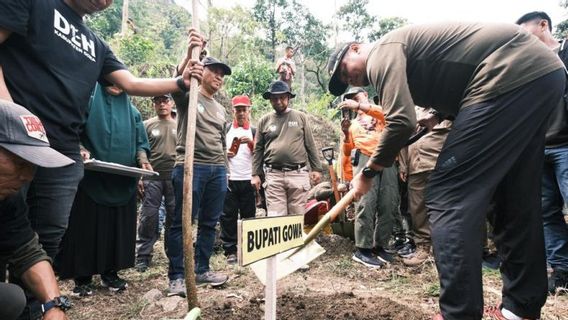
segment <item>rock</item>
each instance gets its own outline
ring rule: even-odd
[[[143,299],[149,303],[159,300],[163,297],[162,293],[160,290],[156,289],[152,289],[143,295]]]
[[[184,298],[177,296],[172,296],[174,297],[170,297],[157,301],[156,304],[163,308],[164,313],[165,312],[170,312],[176,310],[176,309],[180,303],[180,302],[184,301]]]

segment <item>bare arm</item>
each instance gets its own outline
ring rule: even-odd
[[[61,295],[59,289],[51,264],[47,261],[40,261],[32,266],[22,274],[22,279],[26,286],[32,291],[34,295],[40,302],[44,303],[53,299]],[[58,308],[52,308],[45,314],[44,319],[67,319],[64,312]]]

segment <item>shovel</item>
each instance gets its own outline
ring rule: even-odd
[[[335,202],[336,204],[339,200],[340,198],[339,192],[337,186],[337,180],[335,172],[333,167],[334,153],[334,148],[332,147],[326,147],[321,149],[322,154],[325,160],[327,161],[331,180],[331,184],[334,196]]]
[[[278,280],[294,272],[314,260],[326,251],[320,245],[313,241],[319,233],[337,217],[341,214],[344,209],[352,202],[354,195],[354,190],[351,190],[342,198],[327,212],[304,238],[304,244],[300,247],[286,251],[277,255],[277,270],[276,279]],[[251,268],[262,283],[266,285],[266,278],[267,260],[262,260],[250,265]]]

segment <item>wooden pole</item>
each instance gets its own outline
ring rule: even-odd
[[[190,311],[198,306],[195,277],[194,264],[194,255],[192,229],[192,187],[193,169],[196,123],[196,119],[198,92],[198,80],[192,77],[190,84],[189,101],[187,119],[187,129],[185,150],[184,171],[183,197],[182,216],[183,243],[186,287],[187,293],[188,311]],[[192,0],[192,27],[199,33],[198,4],[198,0]],[[201,49],[199,46],[192,49],[191,56],[191,60],[198,60]]]
[[[129,11],[128,13],[129,5],[129,0],[124,0],[122,10],[121,30],[121,34],[122,36],[126,36],[128,27],[128,21]]]

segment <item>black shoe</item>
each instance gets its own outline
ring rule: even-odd
[[[552,294],[556,293],[560,294],[564,294],[568,293],[568,270],[558,269],[558,268],[553,270],[553,271],[549,278],[548,282],[549,292]]]
[[[128,286],[127,282],[119,277],[118,276],[116,272],[109,272],[109,273],[102,275],[101,276],[101,282],[103,287],[107,287],[110,291],[115,292],[121,291],[126,289]]]
[[[384,262],[389,263],[393,263],[394,261],[394,256],[381,247],[377,247],[374,251],[378,259],[383,261]]]
[[[142,273],[146,272],[149,268],[149,264],[148,261],[142,260],[138,260],[135,265],[135,269],[139,272]]]
[[[482,266],[486,268],[495,270],[499,269],[501,262],[501,260],[499,256],[495,253],[486,253],[484,252],[482,259]]]
[[[366,266],[372,268],[379,268],[383,267],[386,263],[376,258],[371,254],[364,254],[359,250],[358,250],[353,254],[352,259],[355,261],[361,263]]]
[[[409,238],[406,238],[405,244],[398,250],[397,249],[397,253],[400,257],[404,258],[407,258],[413,255],[416,251],[416,246],[413,240]]]
[[[87,284],[76,284],[71,294],[73,296],[82,297],[91,296],[93,293],[93,285],[94,284],[91,283]]]

